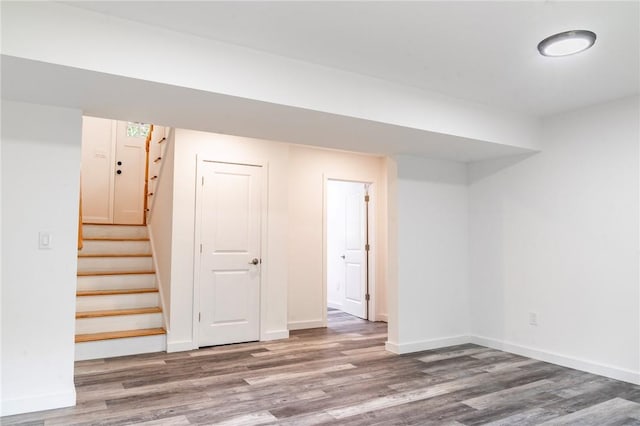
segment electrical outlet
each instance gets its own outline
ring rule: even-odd
[[[529,312],[529,324],[533,326],[537,326],[538,324],[538,314],[535,312]]]

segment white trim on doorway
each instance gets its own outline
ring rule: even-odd
[[[378,246],[377,241],[377,223],[378,181],[374,176],[362,175],[356,171],[352,174],[346,175],[323,174],[323,226],[322,273],[323,281],[322,296],[325,309],[323,310],[322,327],[327,327],[327,248],[328,244],[327,239],[327,184],[329,180],[333,180],[362,183],[368,186],[368,194],[370,198],[368,212],[368,231],[370,248],[367,275],[368,273],[370,299],[368,302],[369,321],[377,321],[381,320],[377,312],[376,305],[376,265],[377,267],[376,255]],[[290,322],[290,330],[293,326]]]

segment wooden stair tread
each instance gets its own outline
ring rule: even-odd
[[[124,338],[159,335],[166,334],[166,331],[162,328],[152,328],[148,329],[142,329],[130,330],[107,332],[84,334],[75,335],[75,342],[77,343]]]
[[[151,274],[155,274],[155,271],[151,270],[145,270],[141,271],[78,271],[76,276],[99,276],[104,275],[102,276],[111,275],[130,275]]]
[[[102,223],[82,222],[82,225],[96,225],[108,227],[128,226],[146,227],[146,225],[142,224],[118,224]]]
[[[86,237],[82,239],[84,240],[82,241],[149,241],[151,240],[147,237],[127,237],[129,238],[121,237]]]
[[[76,296],[89,296],[112,295],[132,294],[153,293],[157,293],[159,289],[155,288],[134,288],[132,289],[119,289],[97,290],[89,290],[77,291]]]
[[[89,311],[76,313],[76,319],[87,318],[92,318],[112,316],[129,315],[134,315],[156,313],[161,313],[162,311],[160,307],[148,307],[146,308],[123,309],[113,310]]]
[[[152,254],[148,253],[144,253],[116,254],[112,253],[108,254],[103,254],[95,253],[87,254],[79,253],[78,256],[80,258],[98,258],[102,257],[111,258],[120,257],[124,258],[143,257],[152,257]]]

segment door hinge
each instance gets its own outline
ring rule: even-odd
[[[365,202],[369,202],[370,201],[370,197],[367,193],[364,198]]]
[[[365,244],[365,251],[369,251],[370,250],[370,246],[369,244]]]
[[[368,301],[370,300],[370,294],[365,294],[365,300]]]
[[[204,245],[200,244],[200,253],[204,252],[203,251],[203,246]]]
[[[204,186],[204,176],[202,176],[201,179],[201,185]]]
[[[201,320],[201,314],[199,311],[198,318],[198,322],[202,321]]]

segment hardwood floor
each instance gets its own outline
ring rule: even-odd
[[[90,361],[77,362],[75,377],[78,403],[76,407],[5,417],[0,420],[1,425],[118,425],[122,424],[173,425],[209,424],[224,425],[278,424],[283,425],[339,424],[344,425],[539,425],[640,425],[640,387],[475,345],[465,345],[399,356],[385,352],[386,324],[366,322],[337,311],[331,311],[329,328],[293,331],[289,340],[224,346],[171,354],[159,353]]]

